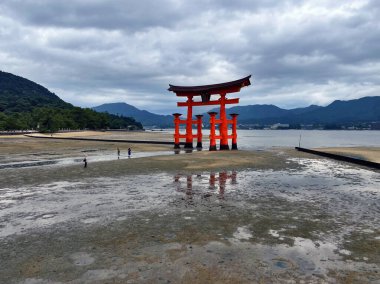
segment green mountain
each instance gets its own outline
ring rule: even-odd
[[[77,107],[65,102],[56,95],[42,86],[27,79],[5,72],[0,71],[0,130],[38,129],[45,132],[53,132],[62,129],[103,129],[107,128],[118,129],[123,128],[138,129],[142,129],[141,123],[137,122],[132,118],[103,113],[99,113],[89,109],[84,109]]]
[[[160,115],[149,112],[145,110],[141,110],[131,105],[124,103],[109,103],[98,106],[94,107],[93,109],[98,112],[106,112],[117,115],[130,116],[141,122],[145,126],[171,127],[173,127],[173,115]]]
[[[56,95],[44,87],[27,79],[8,73],[0,71],[0,112],[27,112],[36,107],[41,107],[70,108],[74,107],[72,105],[63,101]]]
[[[283,109],[273,105],[258,105],[236,106],[226,109],[227,114],[235,113],[239,113],[238,124],[258,124],[263,125],[279,123],[296,125],[301,124],[321,124],[325,125],[336,124],[340,125],[373,122],[380,122],[380,96],[377,97],[365,97],[358,99],[346,101],[336,101],[325,107],[314,105],[302,108],[288,109]],[[154,125],[162,127],[173,127],[173,118],[169,115],[160,115],[148,112],[144,110],[140,110],[133,106],[125,103],[111,103],[102,105],[92,108],[97,111],[136,117],[144,126],[150,126]],[[209,117],[207,113],[204,113],[204,123],[207,127]],[[215,108],[211,111],[219,112],[219,108]]]

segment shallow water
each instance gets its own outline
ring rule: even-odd
[[[359,284],[379,280],[380,218],[380,173],[328,160],[296,158],[288,160],[299,164],[301,168],[278,171],[270,170],[251,170],[219,172],[201,172],[197,174],[178,173],[173,175],[166,173],[108,178],[84,179],[80,182],[58,182],[18,188],[8,188],[2,184],[0,190],[0,259],[2,263],[8,254],[8,263],[0,268],[0,275],[8,275],[12,279],[41,282],[47,280],[83,282],[129,279],[139,282],[161,279],[176,282],[186,279],[187,275],[195,274],[204,279],[244,281],[263,281],[279,283],[296,279],[312,283],[334,282],[352,276]],[[39,266],[38,273],[24,273],[20,277],[16,267],[24,267],[42,252],[45,259]],[[27,259],[20,257],[20,249],[27,255]],[[51,273],[52,269],[61,273]]]
[[[163,155],[168,155],[175,154],[175,151],[140,152],[136,152],[130,157],[123,155],[119,156],[115,155],[115,151],[109,151],[89,150],[87,151],[82,151],[86,153],[82,156],[61,158],[51,158],[50,156],[56,154],[52,153],[46,153],[32,154],[29,156],[33,156],[33,160],[24,160],[28,158],[24,156],[16,162],[12,160],[11,156],[3,155],[0,164],[0,169],[24,168],[28,167],[51,166],[58,165],[58,166],[74,164],[82,163],[85,156],[88,163],[104,161],[110,161],[120,159],[140,158],[156,156]]]
[[[365,130],[361,131],[349,131],[341,130],[337,131],[331,130],[239,130],[238,132],[240,149],[255,149],[260,148],[264,149],[272,147],[292,147],[299,146],[308,148],[331,147],[380,147],[380,131],[369,131]]]

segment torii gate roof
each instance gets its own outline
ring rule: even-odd
[[[203,95],[207,94],[210,95],[215,94],[226,93],[239,92],[242,87],[248,86],[251,84],[250,81],[251,75],[238,80],[222,83],[209,85],[197,86],[176,86],[169,84],[169,91],[175,92],[177,96],[186,96],[190,95],[192,96]]]

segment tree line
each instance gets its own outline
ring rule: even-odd
[[[83,109],[79,107],[64,108],[44,107],[38,107],[29,112],[0,112],[0,130],[4,131],[19,130],[27,130],[34,129],[43,132],[55,132],[61,129],[91,129],[95,130],[106,129],[143,129],[141,123],[135,121],[133,118],[114,115],[106,113],[99,113],[93,110],[87,108]]]

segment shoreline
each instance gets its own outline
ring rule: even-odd
[[[353,155],[351,151],[344,154],[343,154],[339,152],[330,151],[316,150],[305,148],[299,147],[295,147],[296,150],[299,151],[323,157],[328,158],[339,161],[343,161],[349,163],[364,166],[375,169],[380,169],[380,163],[369,161],[366,159],[361,155]]]
[[[146,144],[150,144],[169,145],[174,145],[174,142],[165,141],[147,140],[136,140],[108,139],[91,138],[75,137],[61,137],[45,136],[27,135],[23,135],[31,138],[50,139],[59,139],[66,140],[83,141],[106,142],[123,143],[127,143]],[[186,144],[184,142],[180,142],[181,146],[182,145]]]
[[[132,148],[132,152],[165,152],[166,156],[160,157],[145,158],[156,164],[154,168],[170,169],[170,168],[199,170],[203,169],[256,167],[274,168],[284,167],[283,162],[279,162],[278,153],[282,152],[291,157],[306,157],[318,159],[315,155],[297,152],[292,148],[280,147],[256,150],[222,151],[211,152],[206,149],[198,152],[195,148],[191,155],[185,154],[183,147],[179,155],[174,155],[175,151],[172,143],[167,141],[173,138],[171,134],[159,132],[135,132],[121,133],[85,131],[73,133],[62,133],[56,137],[48,135],[37,135],[48,139],[36,139],[36,136],[30,137],[25,136],[19,137],[14,136],[5,138],[0,137],[0,164],[12,162],[18,162],[38,160],[52,160],[58,158],[75,158],[87,156],[91,163],[91,156],[107,155],[111,157],[115,153],[115,159],[118,147],[124,157],[128,148]],[[380,147],[331,147],[329,148],[312,148],[315,150],[324,151],[335,154],[356,155],[374,162],[380,163]],[[133,158],[127,166],[123,164],[128,162],[122,160],[118,161],[119,167],[124,166],[130,170],[134,171],[129,164],[135,163]],[[136,167],[144,169],[151,168],[148,161],[146,168],[141,161],[136,163]],[[100,163],[96,168],[102,168],[101,163],[113,163],[109,161],[97,161],[93,163]],[[141,145],[137,139],[144,139]],[[168,155],[168,151],[173,153]]]

